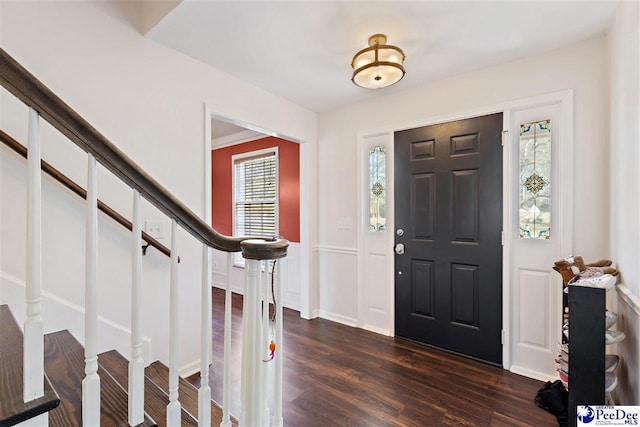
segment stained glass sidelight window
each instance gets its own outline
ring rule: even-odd
[[[550,239],[550,188],[551,166],[551,127],[550,120],[520,124],[520,175],[519,198],[519,225],[521,238],[544,239]]]
[[[379,232],[386,230],[386,147],[383,145],[369,148],[369,227],[370,231]]]

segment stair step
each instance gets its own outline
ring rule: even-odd
[[[45,369],[61,398],[61,403],[59,407],[49,413],[49,422],[51,426],[82,425],[82,380],[84,376],[84,349],[69,331],[65,330],[45,335]],[[98,374],[100,378],[101,406],[100,425],[127,426],[127,393],[103,367],[99,365]],[[152,419],[145,415],[145,421],[139,426],[152,426],[157,425]]]
[[[23,402],[23,333],[7,305],[0,305],[0,378],[3,378],[0,382],[0,426],[10,426],[24,421],[49,411],[57,407],[60,401],[47,376],[44,377],[44,396],[26,403]]]
[[[181,377],[179,379],[179,399],[183,407],[189,412],[198,415],[198,389]],[[169,375],[169,370],[167,366],[157,360],[145,369],[146,375],[166,393],[168,393]],[[219,426],[222,419],[222,408],[214,401],[212,401],[211,410],[212,426]],[[233,416],[231,420],[233,425],[237,425],[238,421]]]
[[[145,410],[153,419],[157,420],[159,426],[166,426],[166,408],[169,401],[168,394],[166,393],[148,377],[145,377]],[[115,350],[99,354],[99,364],[109,371],[120,385],[124,387],[128,387],[128,360]],[[198,425],[196,418],[197,412],[195,416],[187,411],[183,407],[181,424],[183,427],[196,426]]]

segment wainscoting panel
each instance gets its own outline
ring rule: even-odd
[[[551,339],[549,335],[550,329],[549,302],[550,304],[550,279],[549,281],[550,272],[535,271],[520,269],[519,291],[520,311],[519,315],[520,319],[519,326],[519,344],[537,347],[543,351],[549,348]]]
[[[283,306],[298,311],[300,310],[300,282],[301,278],[300,263],[300,243],[290,243],[287,257],[278,261],[281,265],[281,283],[283,287]],[[223,289],[226,289],[227,278],[226,274],[227,258],[227,253],[215,250],[212,250],[211,276],[212,286]],[[231,288],[234,293],[243,294],[244,290],[244,268],[234,266],[231,270]]]
[[[511,371],[542,380],[554,379],[555,364],[554,360],[558,349],[559,332],[561,328],[560,317],[560,310],[556,313],[561,286],[558,282],[559,275],[551,270],[544,270],[520,268],[515,276],[516,280],[513,287],[513,301],[517,304],[513,308],[514,314],[512,336],[512,356],[514,361],[519,361],[511,366]]]
[[[389,307],[390,302],[387,296],[387,284],[386,280],[388,273],[387,267],[388,263],[387,255],[383,253],[367,253],[365,263],[365,283],[363,288],[364,294],[364,321],[363,328],[381,333],[388,334]]]
[[[357,326],[357,250],[352,248],[328,246],[318,246],[318,269],[320,317],[351,326]]]

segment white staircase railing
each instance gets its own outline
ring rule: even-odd
[[[224,337],[224,342],[223,395],[223,415],[220,427],[231,427],[230,412],[230,408],[231,398],[230,394],[231,380],[231,343],[232,321],[232,293],[230,280],[228,279],[226,284],[225,297]],[[226,277],[230,279],[233,265],[233,253],[227,253],[227,260]]]
[[[169,364],[169,402],[167,406],[167,426],[177,426],[181,424],[181,406],[178,399],[179,393],[178,389],[179,385],[178,360],[179,356],[179,289],[178,285],[177,238],[177,224],[175,220],[171,221],[171,243],[170,296],[170,315],[169,338],[170,345]]]
[[[246,260],[244,308],[243,314],[242,377],[240,427],[282,426],[282,314],[279,266],[269,272],[269,261],[286,257],[288,242],[280,238],[237,238],[220,235],[149,176],[5,52],[0,48],[0,83],[29,107],[29,143],[27,159],[27,249],[26,296],[27,310],[24,331],[24,402],[43,396],[44,361],[43,324],[41,313],[41,171],[39,125],[41,117],[86,152],[88,159],[88,179],[86,213],[85,358],[85,377],[82,383],[82,406],[83,426],[100,425],[100,380],[98,373],[98,297],[97,269],[98,211],[97,166],[98,162],[133,189],[131,320],[131,354],[128,390],[129,395],[127,420],[131,426],[144,421],[144,361],[142,357],[141,283],[142,257],[140,198],[145,198],[171,219],[169,393],[166,422],[168,426],[179,426],[181,422],[178,367],[179,339],[178,226],[203,243],[202,259],[201,328],[201,385],[198,395],[199,426],[211,426],[211,390],[209,386],[209,370],[212,338],[211,313],[212,308],[209,260],[210,247],[228,252],[227,278],[231,278],[232,252],[241,252]],[[230,401],[231,355],[231,290],[227,283],[225,305],[223,411],[221,427],[231,426]],[[47,415],[28,420],[30,426],[47,426]],[[270,317],[270,299],[274,302],[275,324]],[[275,381],[269,381],[269,369],[273,369]],[[273,353],[272,341],[278,346],[272,358],[269,353]]]
[[[138,425],[144,421],[144,361],[142,355],[142,318],[141,314],[142,304],[141,288],[142,254],[140,249],[142,245],[142,225],[140,201],[140,195],[137,190],[133,190],[132,237],[132,276],[131,299],[131,358],[128,368],[128,421],[131,426]]]
[[[85,377],[82,382],[82,406],[83,426],[95,426],[100,424],[100,379],[98,375],[98,307],[97,284],[97,242],[98,238],[97,215],[97,164],[93,155],[88,154],[87,216],[86,221],[86,272],[85,295]]]
[[[44,386],[43,382],[44,370],[44,335],[43,320],[41,316],[41,281],[42,237],[40,150],[39,116],[35,110],[29,109],[28,148],[31,155],[27,160],[27,254],[26,289],[26,320],[24,325],[23,380],[24,402],[29,402],[44,395]],[[46,425],[47,417],[40,416],[37,421],[42,425]]]
[[[211,318],[212,308],[212,297],[211,286],[209,282],[210,274],[210,252],[207,246],[203,244],[202,261],[203,268],[202,273],[201,300],[201,346],[200,379],[201,385],[198,392],[198,422],[200,427],[205,426],[211,426],[211,389],[209,385],[209,371],[212,337],[212,322]]]

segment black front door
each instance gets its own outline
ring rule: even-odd
[[[395,330],[397,335],[499,365],[502,361],[501,329],[502,325],[502,145],[502,113],[402,131],[395,133],[395,224],[396,228],[395,283]],[[398,244],[404,245],[404,254],[401,249]]]

